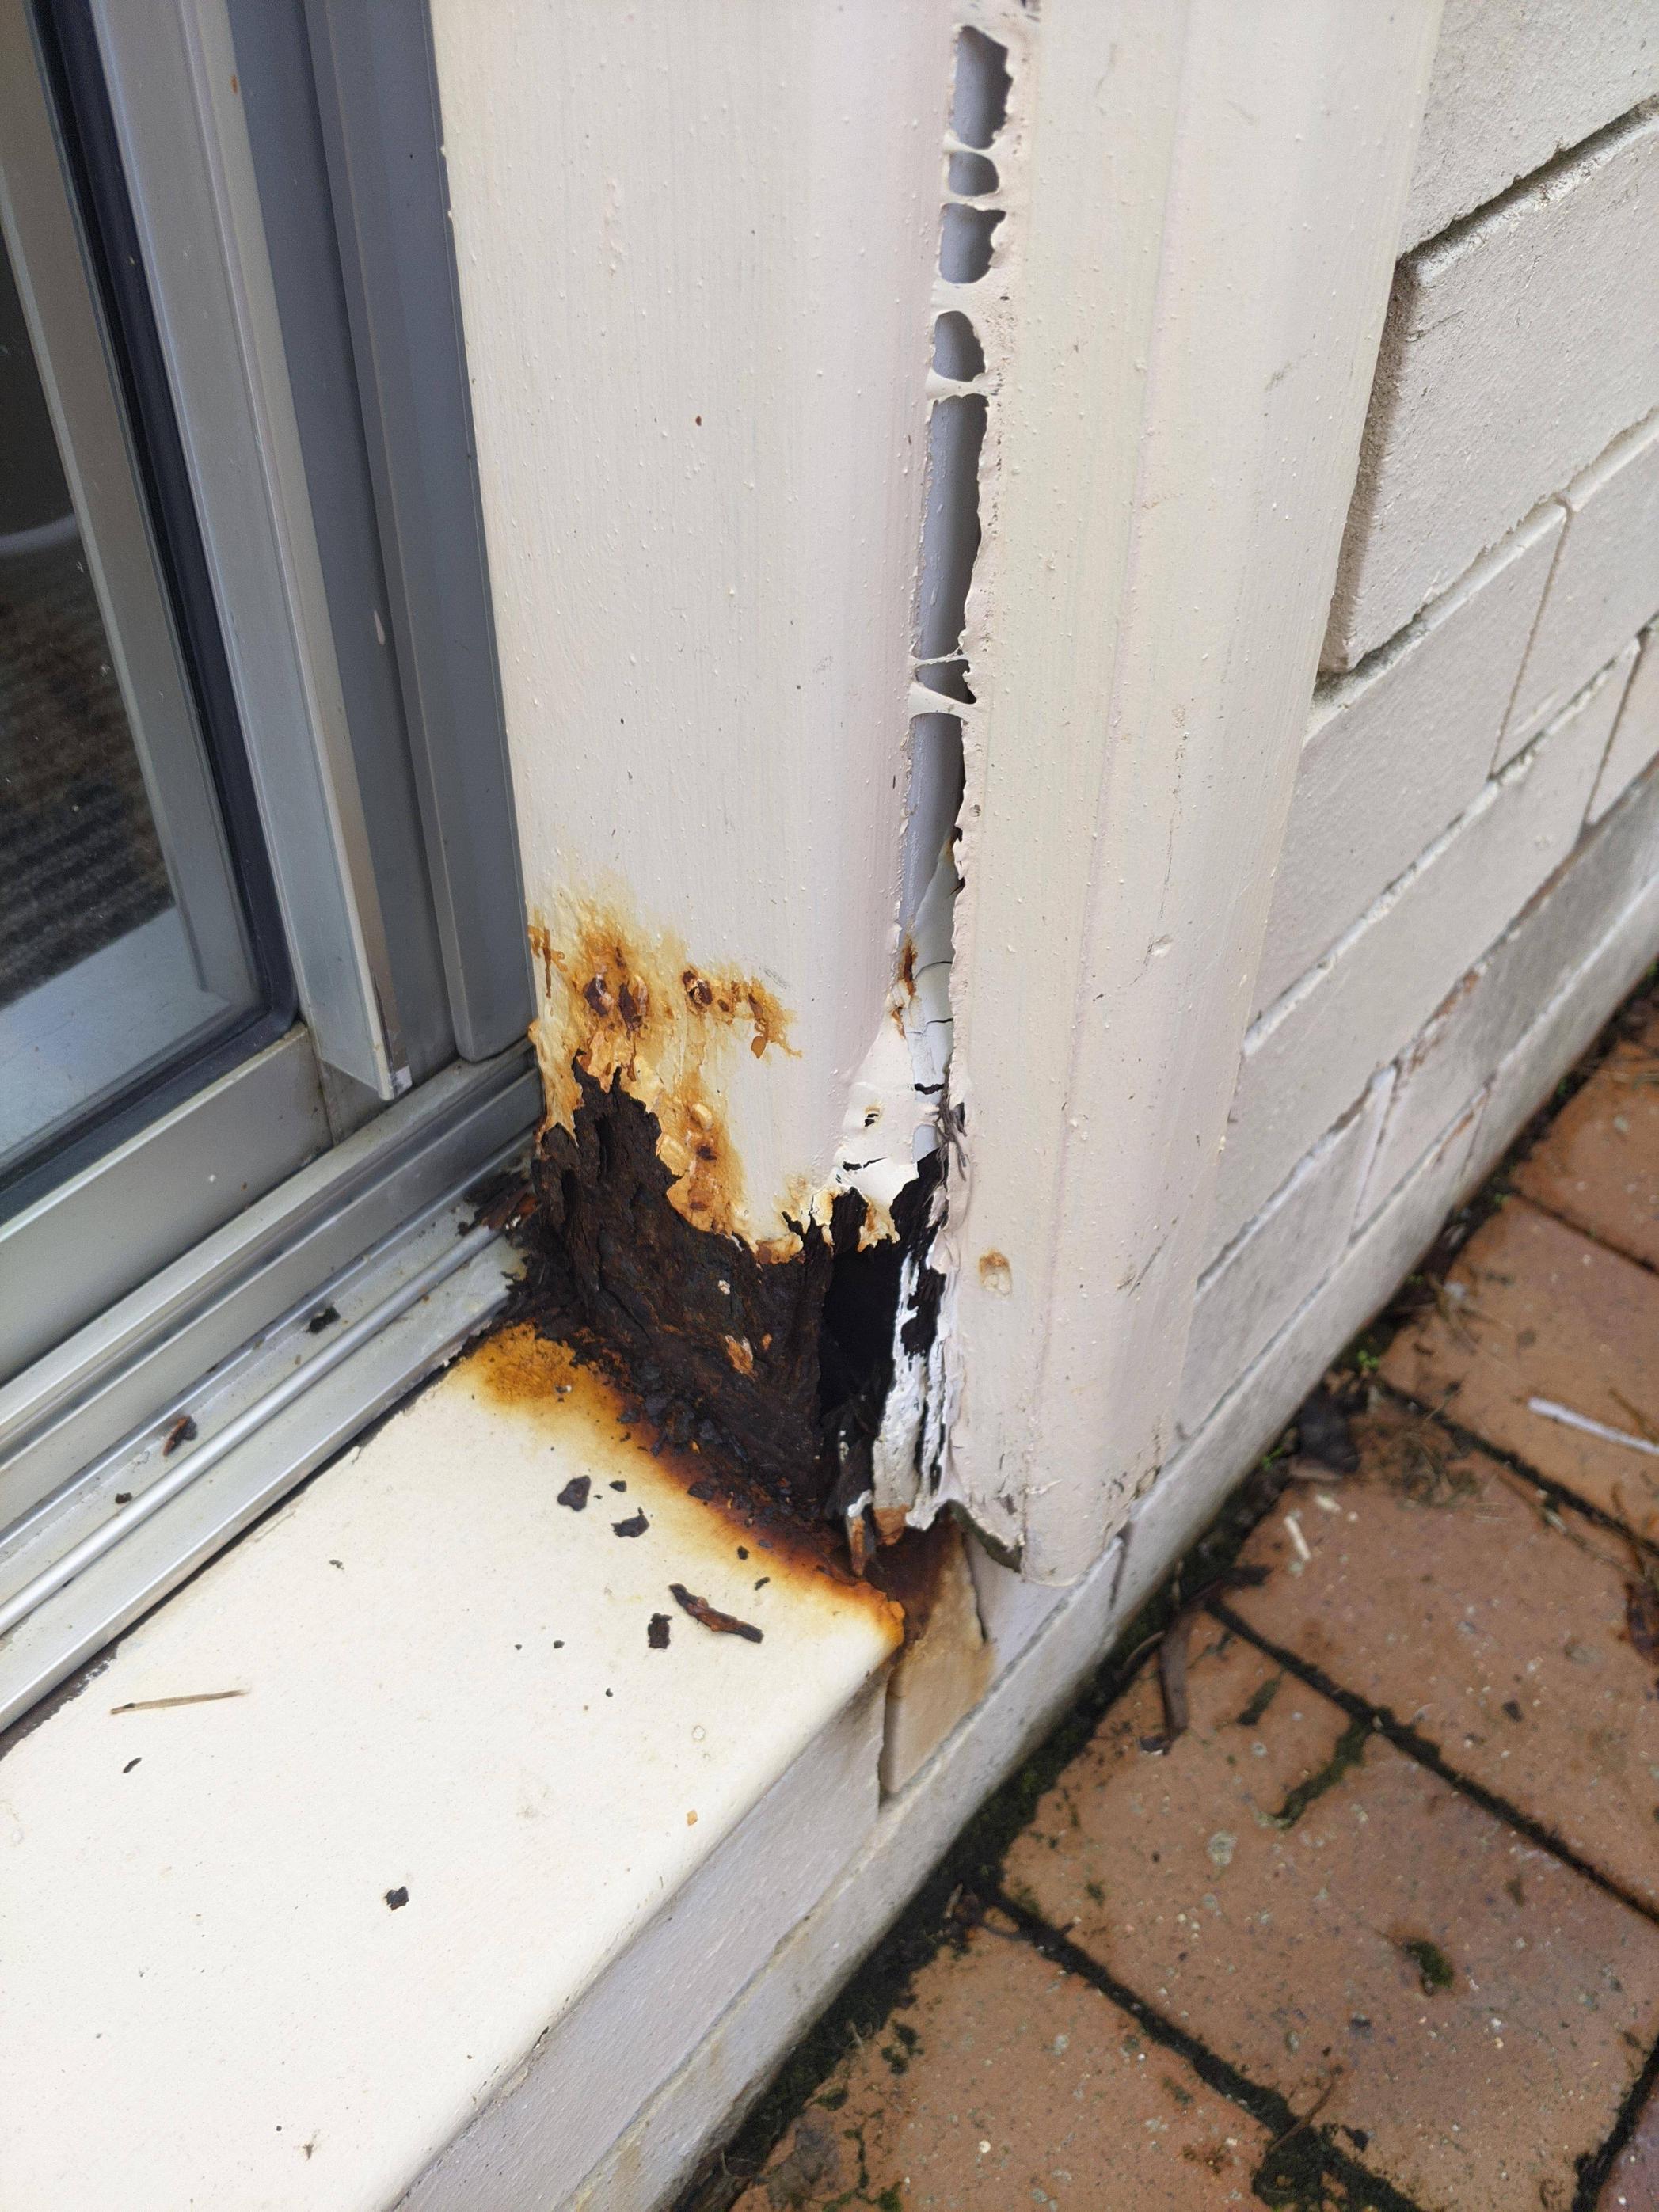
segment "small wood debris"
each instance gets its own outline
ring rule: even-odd
[[[110,1709],[112,1716],[137,1711],[167,1709],[242,1698],[251,1693],[245,1688],[234,1688],[218,1692],[185,1694],[127,1702]]]
[[[715,1607],[707,1600],[689,1591],[684,1585],[675,1583],[669,1585],[671,1594],[681,1608],[704,1626],[717,1633],[732,1634],[757,1644],[764,1639],[762,1630]]]
[[[1197,1615],[1229,1589],[1257,1587],[1267,1579],[1267,1570],[1261,1565],[1235,1564],[1181,1603],[1162,1634],[1136,1647],[1127,1665],[1131,1668],[1139,1662],[1153,1640],[1157,1644],[1157,1662],[1164,1712],[1164,1734],[1140,1738],[1140,1748],[1152,1754],[1166,1753],[1188,1725],[1188,1638]]]
[[[163,1456],[170,1455],[180,1444],[195,1440],[198,1433],[198,1424],[193,1417],[187,1414],[179,1418],[169,1429],[163,1444]]]

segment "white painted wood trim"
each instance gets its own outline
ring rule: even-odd
[[[1052,0],[1034,25],[1018,7],[989,9],[1013,52],[1008,333],[985,459],[985,539],[969,612],[975,692],[956,932],[954,1097],[968,1115],[951,1212],[957,1408],[948,1483],[1037,1579],[1066,1582],[1085,1572],[1165,1455],[1221,1143],[1353,475],[1439,16],[1438,0],[1357,11],[1344,0],[1284,9],[1267,0],[1196,0],[1149,11],[1127,0]]]
[[[676,985],[685,962],[759,978],[790,1017],[787,1041],[758,1052],[738,1030],[701,1072],[744,1181],[736,1226],[756,1242],[778,1237],[836,1170],[848,1103],[871,1048],[890,1035],[905,814],[912,636],[927,434],[928,368],[955,11],[946,0],[852,0],[845,8],[576,0],[433,0],[432,13],[508,738],[528,904],[562,943],[596,913]],[[541,978],[550,1069],[558,1061],[566,986],[545,967]]]

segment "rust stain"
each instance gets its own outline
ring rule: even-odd
[[[633,1493],[666,1483],[725,1525],[726,1539],[749,1551],[759,1571],[775,1583],[789,1583],[819,1601],[852,1603],[868,1612],[897,1644],[902,1632],[903,1613],[895,1597],[853,1575],[830,1524],[805,1520],[791,1512],[716,1452],[674,1441],[586,1347],[549,1339],[526,1322],[514,1322],[477,1346],[467,1358],[467,1382],[495,1404],[545,1423],[550,1431],[573,1425],[586,1431],[586,1449],[624,1474]]]
[[[981,1283],[988,1292],[999,1296],[1010,1296],[1012,1291],[1012,1271],[1009,1260],[1000,1249],[991,1249],[983,1253],[978,1261],[978,1271]]]
[[[725,1126],[720,1066],[727,1052],[744,1047],[757,1060],[774,1051],[793,1055],[790,1013],[763,981],[737,969],[694,963],[676,937],[629,922],[615,906],[568,896],[561,900],[556,926],[543,915],[532,916],[528,938],[539,976],[541,1006],[532,1028],[550,1124],[573,1129],[580,1097],[578,1070],[606,1092],[617,1085],[649,1109],[659,1123],[658,1154],[672,1174],[669,1203],[691,1224],[723,1235],[745,1235],[748,1216],[741,1167]],[[799,1237],[783,1237],[756,1248],[768,1261],[793,1258],[800,1249]]]

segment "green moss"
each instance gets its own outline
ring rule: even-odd
[[[1356,1717],[1341,1734],[1325,1766],[1291,1790],[1277,1814],[1268,1816],[1273,1826],[1287,1830],[1294,1827],[1311,1805],[1343,1779],[1350,1770],[1362,1763],[1371,1725],[1366,1719]]]
[[[1279,1692],[1283,1678],[1281,1674],[1273,1674],[1263,1682],[1236,1717],[1236,1725],[1248,1729],[1255,1727],[1261,1720]]]

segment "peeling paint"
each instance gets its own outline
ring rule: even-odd
[[[893,1378],[872,1455],[872,1513],[884,1539],[905,1524],[927,1528],[946,1501],[963,1502],[951,1475],[949,1449],[963,1391],[955,1316],[957,1260],[950,1229],[966,1205],[972,1110],[955,1051],[954,974],[961,950],[957,898],[972,866],[974,827],[982,807],[984,754],[974,672],[985,656],[988,557],[994,544],[1000,434],[997,401],[1012,350],[1012,275],[1019,229],[1008,218],[1024,148],[1018,97],[1030,21],[1022,9],[993,0],[965,12],[958,31],[950,124],[942,149],[942,214],[929,395],[929,471],[911,696],[911,799],[904,880],[915,890],[904,969],[909,988],[907,1031],[917,1091],[933,1098],[943,1170],[931,1197],[927,1235],[906,1257],[894,1328]],[[1011,1532],[1001,1526],[988,1533],[1006,1550]]]
[[[702,960],[672,931],[637,920],[627,893],[562,894],[532,922],[540,1007],[532,1030],[548,1105],[538,1170],[541,1230],[562,1246],[568,1322],[605,1345],[629,1373],[645,1358],[795,1506],[842,1520],[855,1563],[911,1525],[927,1527],[951,1495],[949,1435],[960,1399],[950,1220],[966,1198],[970,1109],[953,1075],[955,909],[982,801],[973,669],[983,649],[984,546],[994,520],[998,393],[1009,352],[1010,179],[1022,152],[1014,95],[1029,26],[1018,7],[988,4],[969,9],[958,26],[950,123],[939,145],[940,216],[931,361],[924,371],[930,428],[909,692],[906,824],[892,987],[884,1018],[850,1080],[833,1158],[795,1163],[777,1189],[751,1197],[733,1131],[737,1079],[746,1084],[743,1127],[752,1128],[753,1074],[795,1056],[792,1012],[775,978]],[[697,1240],[676,1239],[651,1214],[663,1200]]]

